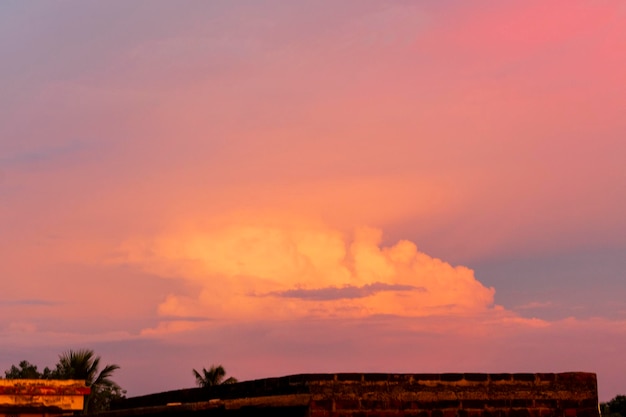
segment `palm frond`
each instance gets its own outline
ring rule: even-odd
[[[94,402],[97,402],[96,397],[102,392],[105,387],[116,390],[121,390],[118,384],[114,382],[111,378],[114,372],[120,368],[117,364],[107,364],[99,373],[101,358],[95,355],[94,351],[89,349],[80,349],[78,350],[69,350],[61,354],[55,371],[59,378],[66,379],[77,379],[84,380],[86,385],[91,388],[91,393],[87,396],[83,412],[86,413],[91,407]]]
[[[195,369],[191,370],[196,380],[196,384],[201,387],[208,387],[223,384],[229,384],[238,382],[236,379],[231,377],[225,380],[226,372],[222,365],[211,365],[209,369],[202,368],[202,374]]]

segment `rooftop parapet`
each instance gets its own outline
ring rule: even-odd
[[[181,415],[221,415],[226,412],[238,417],[266,415],[278,415],[317,417],[574,417],[599,417],[596,374],[570,371],[570,373],[505,373],[493,374],[471,373],[417,374],[350,373],[326,374],[304,374],[242,382],[205,388],[197,388],[173,391],[126,399],[116,405],[117,411],[109,412],[111,416],[172,414]]]

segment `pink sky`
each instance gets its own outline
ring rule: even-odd
[[[149,1],[1,3],[0,15],[0,259],[3,288],[0,294],[0,371],[25,358],[41,367],[52,366],[63,349],[93,347],[105,361],[122,366],[116,378],[131,396],[193,386],[191,369],[221,363],[233,377],[248,379],[307,372],[524,372],[590,371],[598,374],[601,401],[625,393],[626,273],[626,140],[626,5],[621,1],[406,2],[402,1]]]

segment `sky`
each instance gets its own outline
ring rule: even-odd
[[[602,402],[626,392],[626,166],[626,3],[620,0],[570,1],[343,0],[179,1],[150,0],[93,2],[4,0],[0,8],[0,372],[25,359],[44,369],[68,349],[93,348],[104,362],[121,365],[114,378],[131,396],[195,386],[192,370],[221,363],[230,375],[243,380],[311,372],[596,372]]]

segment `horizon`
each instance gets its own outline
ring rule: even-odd
[[[70,0],[62,2],[3,1],[0,5],[0,255],[3,288],[0,294],[0,372],[26,359],[41,370],[67,349],[90,348],[106,362],[121,365],[114,378],[131,396],[194,386],[192,370],[220,363],[237,379],[331,372],[436,373],[596,372],[601,402],[626,393],[626,285],[626,168],[626,82],[626,3],[619,1],[488,1],[480,6],[455,0],[412,2],[393,0],[299,1],[119,1],[86,3]]]

